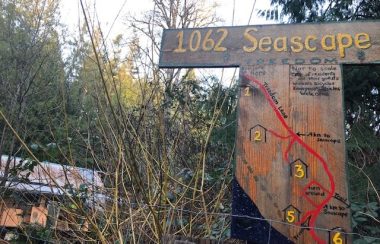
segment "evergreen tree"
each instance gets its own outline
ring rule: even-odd
[[[0,108],[5,117],[26,143],[36,149],[40,146],[52,145],[54,140],[51,134],[51,129],[62,125],[61,109],[64,103],[63,96],[64,67],[61,56],[60,44],[58,34],[58,1],[37,1],[33,0],[23,1],[12,1],[4,0],[0,4]],[[4,118],[0,118],[0,154],[27,156],[19,142],[6,124]],[[50,157],[43,153],[46,160]]]

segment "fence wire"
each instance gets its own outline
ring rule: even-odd
[[[298,225],[290,223],[280,220],[266,218],[262,218],[245,215],[238,215],[230,213],[212,212],[199,211],[187,210],[189,209],[174,208],[170,206],[154,205],[146,205],[146,207],[158,208],[168,210],[173,210],[175,211],[198,215],[203,214],[218,216],[222,216],[226,218],[242,218],[260,221],[267,222],[269,223],[268,243],[270,243],[272,223],[275,223],[294,227],[296,228],[308,230],[312,229],[320,231],[330,232],[333,230],[319,227],[313,227]],[[374,241],[379,241],[375,243],[380,243],[380,237],[371,236],[360,234],[361,233],[351,232],[339,231],[339,233],[349,236],[357,236],[361,238],[371,239]]]
[[[156,211],[174,211],[184,213],[193,214],[198,216],[203,215],[215,216],[227,218],[241,218],[265,222],[269,223],[269,226],[267,243],[271,243],[271,233],[273,223],[285,225],[297,228],[301,230],[308,230],[313,229],[319,231],[331,232],[333,230],[319,227],[313,227],[298,225],[291,223],[286,222],[282,220],[256,217],[247,215],[241,215],[229,213],[217,212],[196,211],[182,208],[178,208],[170,206],[159,205],[137,204],[132,204],[129,206],[125,206],[127,207],[135,209],[141,208],[146,209],[150,208],[159,209]],[[371,243],[380,243],[380,237],[365,235],[359,233],[353,232],[348,232],[341,230],[338,232],[347,236],[355,236],[367,240],[371,239]],[[36,241],[42,241],[45,243],[55,243],[50,241],[34,237],[30,235],[25,234],[21,232],[18,232],[17,235],[24,236]],[[122,212],[131,213],[126,210],[122,210]]]

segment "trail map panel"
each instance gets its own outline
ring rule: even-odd
[[[273,222],[272,227],[288,238],[289,242],[306,243],[347,243],[346,236],[341,232],[350,231],[350,216],[346,185],[345,166],[341,70],[339,65],[258,65],[250,67],[246,67],[241,70],[242,83],[239,106],[236,177],[237,183],[253,201],[259,212],[264,218],[283,222],[288,224]],[[333,230],[334,234],[327,231],[319,231],[314,228]],[[257,231],[261,228],[262,223],[257,223]],[[254,226],[251,232],[255,232]]]

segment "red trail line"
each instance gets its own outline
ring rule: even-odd
[[[284,156],[285,160],[289,163],[289,153],[291,149],[291,148],[295,142],[296,141],[294,137],[289,144],[287,149],[284,154]]]
[[[292,135],[284,136],[281,135],[270,129],[267,129],[267,131],[274,135],[274,136],[279,138],[284,139],[292,138]]]
[[[327,243],[318,237],[314,229],[316,221],[323,208],[332,198],[335,191],[335,183],[332,174],[328,168],[327,162],[315,151],[308,145],[289,127],[279,111],[274,103],[271,98],[269,93],[260,81],[251,76],[245,73],[244,77],[249,80],[254,84],[258,85],[260,89],[265,96],[270,105],[281,123],[288,132],[293,139],[291,143],[297,142],[320,161],[329,179],[330,185],[330,190],[327,196],[324,201],[320,204],[313,210],[307,212],[304,216],[299,222],[300,223],[304,222],[310,215],[310,221],[309,223],[311,236],[320,244]],[[290,149],[291,148],[287,148],[286,155],[287,155]]]

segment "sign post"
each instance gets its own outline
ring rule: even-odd
[[[278,25],[165,30],[163,36],[160,61],[160,67],[165,68],[194,67],[240,67],[240,91],[238,113],[238,124],[236,142],[236,168],[233,186],[233,206],[232,237],[259,243],[323,243],[344,244],[352,241],[344,234],[351,231],[350,214],[346,183],[342,72],[340,63],[380,63],[380,33],[379,22],[351,22],[345,23]]]

